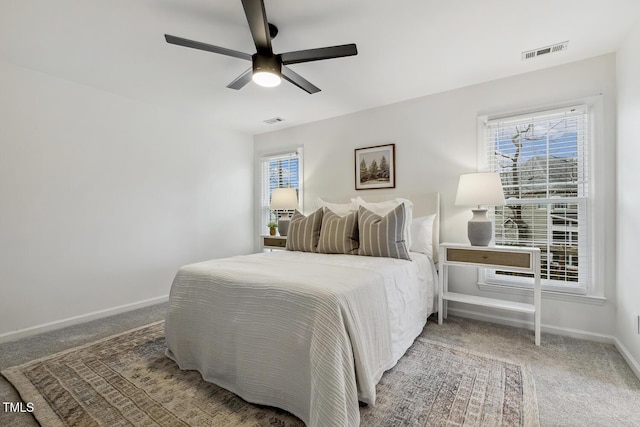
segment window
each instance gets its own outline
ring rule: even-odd
[[[267,156],[262,158],[262,180],[261,203],[261,232],[266,231],[266,225],[270,222],[277,222],[279,215],[285,211],[271,211],[270,206],[271,194],[273,189],[282,187],[289,188],[295,188],[297,191],[299,204],[302,200],[302,182],[303,178],[302,163],[302,146],[294,151],[276,155]]]
[[[565,292],[585,293],[588,287],[590,258],[588,246],[589,233],[587,226],[590,167],[588,152],[589,138],[589,116],[586,104],[562,109],[490,120],[486,122],[484,141],[488,169],[500,173],[507,205],[494,208],[495,240],[496,245],[537,247],[541,249],[541,273],[543,288]],[[532,280],[525,276],[497,270],[487,270],[485,278],[490,281],[525,285]]]

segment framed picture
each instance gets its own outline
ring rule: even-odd
[[[355,149],[355,190],[390,188],[395,188],[395,144],[382,145]]]

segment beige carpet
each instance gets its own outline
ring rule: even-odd
[[[302,426],[302,422],[286,412],[273,408],[250,404],[221,388],[203,381],[197,372],[179,370],[174,362],[164,356],[163,323],[159,322],[2,371],[3,375],[17,388],[24,402],[33,402],[34,414],[42,426],[89,425],[234,426]],[[375,407],[361,406],[361,426],[501,425],[528,426],[539,425],[534,385],[528,368],[519,364],[464,350],[419,337],[395,368],[385,374],[377,388],[378,398]]]

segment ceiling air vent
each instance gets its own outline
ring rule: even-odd
[[[539,48],[533,50],[527,51],[521,53],[521,60],[526,60],[534,58],[540,56],[548,54],[553,53],[564,51],[568,48],[568,40],[563,42],[559,43]]]
[[[284,120],[284,119],[279,117],[275,117],[270,119],[264,120],[264,123],[269,124],[274,124],[285,121]]]

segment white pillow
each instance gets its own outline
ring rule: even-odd
[[[412,244],[412,237],[410,231],[413,218],[413,204],[410,200],[402,198],[398,198],[382,202],[367,202],[360,197],[350,200],[358,206],[361,206],[374,213],[381,216],[385,216],[399,205],[404,203],[405,207],[406,219],[403,234],[407,248],[411,248]]]
[[[432,246],[433,240],[433,223],[437,214],[433,214],[431,215],[415,218],[414,217],[410,228],[410,232],[412,240],[412,244],[410,247],[410,251],[423,253],[431,258],[433,257],[433,250]]]
[[[358,206],[352,202],[353,203],[344,203],[344,204],[328,202],[318,197],[315,202],[315,206],[314,211],[321,208],[325,207],[329,209],[338,216],[343,217],[347,215],[352,212],[357,211]]]

